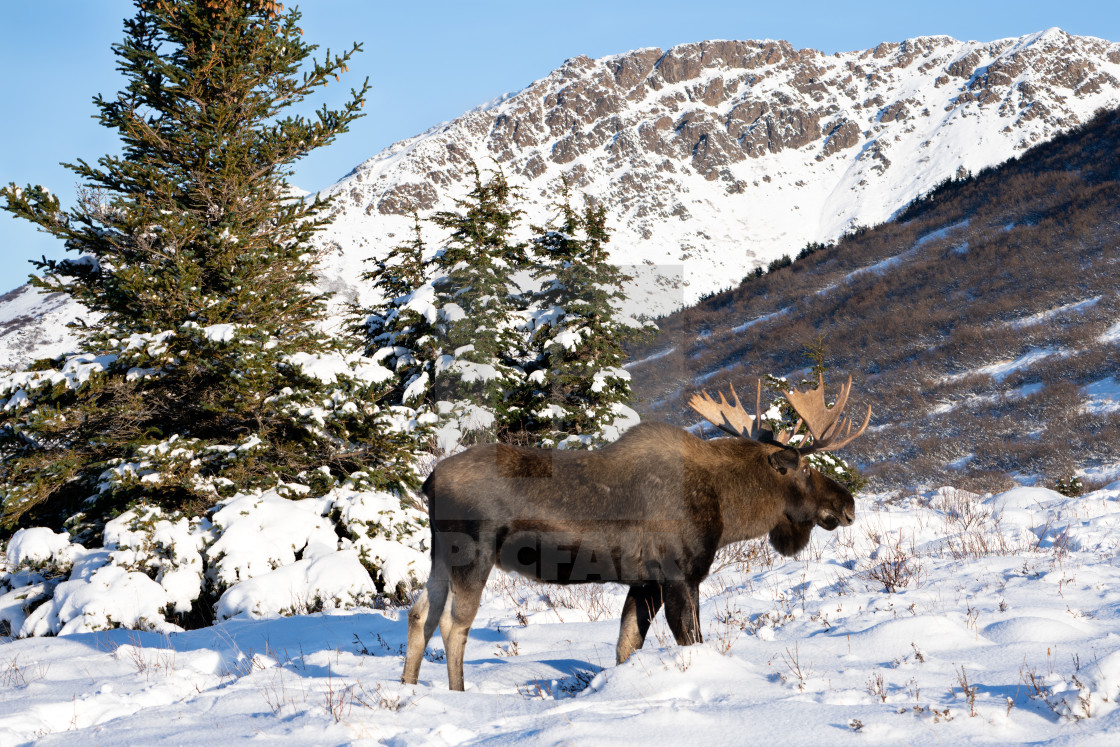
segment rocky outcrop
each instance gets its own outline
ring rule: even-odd
[[[1058,100],[1116,91],[1120,51],[1114,45],[1053,30],[1045,34],[989,44],[961,43],[941,36],[881,44],[869,51],[829,56],[813,50],[797,50],[785,41],[715,41],[681,45],[669,50],[645,49],[601,60],[578,57],[497,107],[469,114],[445,130],[444,139],[464,141],[465,150],[478,150],[479,141],[462,135],[485,132],[485,154],[532,180],[546,173],[545,160],[560,166],[620,149],[632,155],[634,148],[688,162],[708,180],[733,163],[802,148],[824,159],[851,148],[867,125],[897,123],[905,126],[921,110],[1001,104],[1013,133],[1020,109],[1059,111]],[[428,209],[439,200],[438,184],[389,184],[374,200],[378,213]],[[924,84],[916,97],[897,98],[903,83],[913,83],[912,68],[917,61]],[[461,169],[453,168],[440,183],[458,184]],[[933,97],[929,88],[953,88],[952,79],[960,80],[955,89]],[[452,158],[435,166],[460,165]],[[866,112],[869,101],[879,111]]]

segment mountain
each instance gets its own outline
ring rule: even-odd
[[[923,37],[833,56],[780,41],[713,41],[637,51],[596,60],[578,56],[523,90],[376,154],[329,190],[342,198],[333,238],[346,252],[365,241],[370,252],[389,234],[406,235],[409,210],[449,209],[464,190],[471,158],[485,168],[499,166],[529,197],[528,219],[543,223],[563,178],[608,206],[615,232],[611,248],[617,262],[647,268],[656,280],[645,284],[638,308],[656,313],[673,310],[730,285],[754,267],[813,242],[830,240],[855,226],[877,224],[944,179],[998,163],[1089,119],[1098,109],[1120,106],[1120,44],[1051,31],[987,43]]]
[[[1120,44],[1051,30],[992,42],[960,42],[947,37],[922,37],[833,56],[780,41],[713,41],[629,52],[596,60],[578,56],[530,86],[380,152],[326,191],[338,196],[335,224],[319,238],[325,251],[321,287],[344,301],[364,293],[354,282],[365,258],[408,236],[411,210],[451,209],[467,189],[472,158],[484,169],[500,167],[527,197],[526,222],[547,222],[563,179],[608,207],[614,232],[611,248],[615,261],[634,267],[633,309],[654,315],[671,312],[736,282],[750,270],[812,242],[828,241],[857,226],[878,224],[943,180],[996,164],[1087,121],[1099,109],[1120,106]],[[0,304],[0,365],[18,365],[33,356],[34,340],[59,336],[12,323],[33,303],[26,288]],[[56,308],[56,317],[80,316],[79,308]]]
[[[855,378],[852,412],[873,406],[873,428],[845,450],[871,478],[874,490],[951,484],[984,493],[1038,480],[1052,486],[1076,476],[1098,485],[1120,477],[1120,260],[1120,111],[1113,110],[1004,164],[943,186],[883,225],[847,236],[796,261],[659,321],[661,335],[628,366],[642,416],[690,424],[698,420],[684,402],[696,388],[749,390],[753,401],[754,378],[771,372],[798,382],[810,369],[805,347],[823,344],[835,386],[850,372]]]

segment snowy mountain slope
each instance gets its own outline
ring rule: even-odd
[[[415,687],[400,684],[407,619],[402,610],[361,610],[282,618],[232,619],[213,627],[168,635],[121,630],[0,643],[0,741],[4,744],[207,744],[253,738],[299,744],[374,742],[396,745],[661,744],[688,738],[708,746],[766,742],[795,745],[888,743],[914,744],[1109,744],[1120,734],[1120,574],[1115,564],[1120,483],[1074,500],[1043,489],[1021,489],[986,497],[949,489],[892,499],[860,498],[855,525],[830,533],[819,531],[800,558],[782,559],[757,542],[719,556],[720,569],[701,586],[702,645],[677,647],[659,616],[643,649],[621,666],[613,664],[622,587],[544,587],[496,571],[465,650],[466,693],[449,692],[441,643],[436,635]]]
[[[66,325],[78,318],[88,317],[88,311],[62,294],[42,294],[30,285],[24,285],[0,296],[0,370],[20,368],[35,358],[57,356],[73,350],[74,337]]]
[[[875,225],[944,179],[1000,162],[1087,119],[1099,109],[1120,106],[1120,45],[1053,30],[984,44],[930,36],[832,56],[779,41],[716,41],[637,51],[596,60],[579,57],[521,91],[377,154],[329,190],[343,198],[330,239],[348,256],[374,252],[387,239],[405,235],[409,210],[449,209],[466,188],[468,158],[485,168],[498,166],[525,189],[528,223],[547,220],[562,177],[608,206],[615,232],[611,247],[615,261],[650,271],[638,309],[665,312],[733,283],[752,268],[813,241],[829,241],[855,225]],[[334,276],[344,280],[346,262],[335,262]]]
[[[450,209],[469,187],[469,158],[484,168],[501,167],[527,198],[526,224],[547,222],[562,179],[608,206],[614,235],[610,248],[617,263],[634,267],[633,310],[656,315],[686,306],[705,294],[732,285],[752,268],[814,241],[828,241],[854,226],[877,224],[944,179],[1000,162],[1088,119],[1096,110],[1120,105],[1120,44],[1051,30],[992,42],[960,42],[947,37],[923,37],[832,56],[779,41],[714,41],[630,52],[595,60],[577,56],[543,79],[377,154],[326,191],[339,196],[336,223],[319,238],[325,251],[321,289],[335,293],[340,304],[365,293],[356,280],[366,257],[379,255],[408,235],[410,210]],[[60,331],[31,331],[26,312],[0,300],[0,365],[34,359],[37,338],[60,339]],[[81,315],[76,307],[58,306],[59,319]],[[17,318],[21,334],[7,334]]]

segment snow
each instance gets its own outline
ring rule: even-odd
[[[473,431],[487,431],[495,426],[496,420],[494,413],[488,409],[466,402],[454,403],[443,401],[436,404],[440,409],[440,416],[448,416],[452,408],[456,411],[434,432],[439,450],[447,454],[453,453],[460,448],[465,436]],[[451,356],[443,356],[450,360]],[[437,363],[437,372],[440,370]]]
[[[970,221],[966,219],[956,223],[936,230],[922,236],[915,244],[915,248],[919,248],[927,244],[943,240],[948,237],[953,233],[968,227]]]
[[[0,297],[0,369],[21,368],[35,358],[53,358],[74,351],[77,342],[74,331],[66,325],[78,318],[89,321],[97,318],[61,293],[43,293],[27,284]]]
[[[591,392],[601,392],[609,385],[611,380],[625,381],[629,381],[631,377],[630,373],[623,368],[615,367],[605,367],[595,372],[591,388]]]
[[[671,347],[652,354],[642,359],[629,361],[623,365],[627,368],[639,366],[667,356],[672,354],[677,351],[675,347]]]
[[[501,374],[496,367],[490,364],[472,362],[467,360],[458,359],[446,366],[448,370],[457,371],[463,383],[468,383],[489,381],[501,378]]]
[[[754,543],[720,554],[716,572],[701,586],[702,645],[678,647],[659,616],[643,648],[621,666],[613,663],[623,588],[615,586],[546,587],[494,572],[466,646],[466,693],[449,692],[439,635],[434,638],[415,687],[399,684],[407,626],[405,611],[359,606],[369,587],[352,548],[289,563],[230,588],[219,611],[233,617],[198,631],[59,628],[59,637],[13,639],[0,646],[0,733],[1,743],[211,744],[252,738],[297,743],[471,744],[663,743],[680,739],[718,745],[751,742],[799,745],[889,743],[922,744],[1104,744],[1120,737],[1120,566],[1120,487],[1118,483],[1074,499],[1040,488],[1021,488],[990,497],[947,488],[925,493],[860,497],[855,525],[829,534],[820,530],[799,558],[783,559]],[[145,606],[159,600],[158,583],[104,564],[88,578],[131,599],[136,621],[143,627]],[[349,580],[353,598],[311,614],[278,617],[279,611],[314,600],[319,583],[336,592]],[[57,552],[63,539],[22,534],[21,546]],[[55,625],[67,617],[62,605],[48,603],[38,618]],[[353,515],[374,516],[381,504],[374,500]]]
[[[233,340],[239,325],[233,324],[218,324],[211,325],[203,329],[203,334],[206,339],[214,342],[227,343]]]
[[[423,396],[428,389],[429,375],[427,371],[423,371],[411,381],[402,394],[401,401],[406,403]]]
[[[204,560],[201,552],[212,537],[210,521],[191,521],[184,517],[168,519],[158,507],[132,508],[106,524],[103,538],[105,548],[111,550],[110,559],[116,565],[153,574],[154,580],[162,586],[170,607],[174,612],[183,613],[189,612],[195,599],[201,594]]]
[[[284,361],[298,369],[305,375],[327,384],[334,383],[341,378],[350,377],[369,383],[378,383],[386,381],[393,377],[392,371],[366,357],[358,355],[345,355],[337,353],[311,353],[299,352],[284,357]]]
[[[568,413],[567,409],[555,404],[550,404],[545,407],[538,410],[533,413],[536,417],[544,419],[563,419]]]
[[[273,492],[256,495],[244,495],[228,502],[212,515],[212,521],[220,535],[209,548],[208,553],[212,559],[211,573],[220,586],[229,586],[295,562],[298,551],[304,559],[335,551],[338,541],[332,526],[323,516],[322,499],[289,500]],[[258,540],[267,536],[268,542]]]
[[[788,313],[788,309],[780,309],[780,310],[763,315],[745,322],[732,328],[730,331],[733,334],[740,334],[754,325],[766,322],[782,314]]]
[[[572,329],[565,329],[553,337],[553,342],[567,350],[574,350],[579,346],[582,340],[591,330],[586,327]]]
[[[60,370],[24,371],[13,373],[0,377],[0,397],[9,394],[16,401],[6,403],[5,407],[9,406],[16,407],[26,400],[27,395],[25,390],[46,386],[64,385],[71,389],[77,389],[87,382],[92,375],[105,372],[118,357],[114,354],[99,355],[86,354],[68,356]]]
[[[1043,323],[1062,315],[1073,313],[1081,313],[1093,307],[1101,300],[1102,296],[1096,296],[1077,302],[1068,304],[1031,315],[1022,319],[1010,322],[1009,326],[1013,328],[1023,328]]]
[[[33,527],[17,530],[8,542],[5,553],[5,559],[9,567],[15,567],[43,563],[59,557],[70,545],[69,536],[66,532],[56,533],[47,527]]]
[[[1102,415],[1116,412],[1120,412],[1120,383],[1113,377],[1109,377],[1090,384],[1082,389],[1088,399],[1082,407],[1086,411]]]
[[[409,294],[409,300],[402,305],[400,309],[402,313],[406,311],[413,311],[424,318],[430,324],[435,324],[438,318],[439,312],[435,305],[436,293],[434,286],[430,283],[426,283]],[[461,318],[462,310],[457,304],[450,304],[443,309],[450,322],[451,306],[459,310]]]
[[[161,611],[169,602],[163,587],[143,573],[127,571],[117,565],[106,565],[92,572],[89,578],[64,581],[57,586],[51,599],[33,611],[21,627],[20,634],[25,636],[66,635],[120,626],[136,629],[168,632],[180,630],[178,626],[166,622]]]
[[[1118,322],[1109,327],[1100,337],[1099,339],[1103,342],[1120,344],[1120,320]]]
[[[1024,385],[1009,390],[1005,390],[999,394],[981,395],[971,395],[959,401],[953,401],[941,402],[927,410],[928,415],[944,414],[962,405],[971,408],[997,403],[1002,397],[1009,400],[1025,398],[1044,390],[1044,384],[1040,382]],[[967,464],[972,456],[968,456],[951,464],[958,469]]]
[[[998,382],[1001,382],[1013,373],[1030,367],[1036,363],[1055,355],[1064,355],[1063,351],[1052,347],[1045,347],[1041,348],[1032,348],[1015,359],[1001,361],[973,369],[967,372],[953,375],[946,379],[950,381],[977,374],[988,375]]]
[[[255,617],[274,617],[284,613],[357,606],[371,603],[376,594],[375,586],[360,561],[357,552],[351,550],[328,553],[314,559],[302,559],[234,585],[221,597],[216,610],[218,618],[225,619],[240,615]]]

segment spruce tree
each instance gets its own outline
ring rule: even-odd
[[[384,256],[370,260],[376,267],[361,276],[377,294],[379,302],[371,308],[358,308],[354,331],[361,342],[365,354],[395,373],[387,387],[386,402],[422,411],[433,411],[429,395],[434,378],[435,363],[442,353],[444,333],[435,304],[435,289],[427,279],[429,263],[424,256],[426,251],[419,215],[414,212],[413,238],[393,248]]]
[[[523,345],[518,312],[522,304],[512,275],[527,264],[526,245],[512,237],[522,211],[513,205],[519,195],[500,170],[494,170],[484,183],[476,164],[472,164],[474,186],[465,198],[455,200],[458,210],[436,212],[432,222],[452,232],[432,261],[434,301],[438,308],[441,354],[434,364],[434,387],[428,396],[457,419],[460,432],[477,431],[477,437],[488,441],[500,436],[509,420],[507,394],[517,386],[523,374],[518,364]]]
[[[587,204],[582,212],[575,210],[565,184],[557,218],[549,227],[539,228],[532,244],[538,267],[532,275],[543,283],[534,301],[539,308],[530,346],[538,355],[519,394],[520,426],[539,445],[575,448],[599,445],[615,439],[638,416],[627,406],[632,399],[629,374],[621,367],[627,356],[623,345],[644,335],[644,326],[619,314],[618,307],[625,297],[622,287],[627,278],[620,268],[610,262],[606,245],[610,240],[605,207]]]
[[[327,223],[326,201],[294,199],[288,181],[294,161],[334,140],[359,115],[368,84],[354,91],[338,111],[322,107],[311,118],[292,114],[290,108],[338,78],[360,46],[313,61],[314,46],[303,42],[299,11],[265,0],[136,0],[137,14],[125,23],[125,41],[113,46],[127,85],[117,96],[94,98],[101,124],[120,132],[123,154],[67,165],[85,185],[76,206],[68,210],[43,186],[3,188],[4,208],[63,240],[76,258],[34,263],[43,275],[32,282],[45,290],[65,292],[99,315],[99,323],[84,333],[78,355],[39,363],[4,380],[0,393],[0,484],[5,528],[41,522],[88,534],[110,515],[139,500],[197,515],[236,490],[287,485],[297,493],[319,492],[339,480],[397,490],[412,481],[412,440],[372,401],[390,372],[370,362],[351,366],[337,344],[318,330],[325,306],[310,290],[317,254],[309,240]]]

